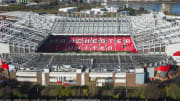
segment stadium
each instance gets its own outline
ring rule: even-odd
[[[162,79],[167,78],[168,72],[179,65],[179,39],[180,26],[178,20],[172,19],[160,12],[153,12],[149,14],[144,14],[137,16],[130,16],[118,14],[114,17],[95,16],[83,14],[65,14],[57,16],[47,15],[41,15],[31,12],[29,12],[15,22],[7,21],[0,21],[0,50],[1,58],[5,63],[9,65],[9,70],[8,68],[10,78],[15,79],[21,82],[30,82],[43,85],[55,85],[59,84],[86,85],[94,84],[97,86],[104,86],[108,85],[117,86],[139,86],[155,79]],[[160,76],[156,76],[158,73]]]

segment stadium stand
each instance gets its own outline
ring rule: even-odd
[[[164,53],[165,51],[165,46],[166,48],[167,44],[171,44],[179,42],[179,26],[178,22],[169,22],[165,20],[161,13],[160,14],[156,13],[152,13],[151,15],[144,16],[145,20],[146,19],[148,20],[146,22],[141,20],[141,21],[138,21],[139,18],[134,17],[133,16],[132,21],[133,19],[132,24],[134,30],[134,34],[132,35],[136,45],[138,51],[141,50],[141,53]],[[141,22],[143,23],[138,25],[137,26],[136,21],[139,22],[143,21]],[[142,17],[141,15],[140,17]]]
[[[119,16],[121,15],[117,14],[115,18],[110,18],[97,16],[93,16],[93,17],[89,15],[90,16],[84,15],[80,15],[79,17],[75,14],[76,15],[72,15],[66,14],[68,15],[61,15],[61,17],[56,18],[55,21],[54,25],[52,29],[52,34],[55,35],[91,35],[111,35],[109,36],[116,35],[127,35],[131,34],[131,30],[130,17]]]
[[[50,29],[52,26],[53,20],[51,19],[46,19],[46,17],[41,16],[37,14],[31,13],[29,13],[25,16],[24,16],[23,20],[21,20],[18,22],[14,23],[6,21],[1,21],[0,23],[3,23],[1,27],[0,25],[0,33],[1,43],[4,43],[9,45],[10,49],[10,53],[30,53],[35,52],[35,51],[38,46],[50,33]]]
[[[69,51],[129,51],[133,53],[136,53],[136,49],[131,38],[132,37],[126,36],[51,36],[39,49],[38,51],[43,52],[52,52]]]
[[[23,16],[24,17],[15,23],[10,22],[6,22],[6,25],[2,24],[1,29],[1,39],[2,43],[9,44],[10,48],[10,52],[15,53],[28,53],[37,51],[40,52],[48,52],[71,51],[108,51],[108,46],[112,46],[110,51],[129,51],[133,53],[140,50],[142,53],[153,52],[164,52],[166,44],[171,43],[179,42],[178,38],[179,26],[178,22],[169,22],[165,20],[163,14],[159,13],[144,14],[140,16],[123,16],[117,14],[115,18],[109,18],[105,17],[95,16],[79,15],[81,16],[73,15],[62,15],[58,17],[52,17],[54,16],[49,17],[30,12]],[[109,40],[104,45],[97,42],[97,44],[89,43],[83,44],[83,42],[78,44],[76,41],[82,38],[82,40],[90,40],[110,39],[114,37],[116,42],[119,38],[128,38],[129,36],[130,44],[122,44],[116,45],[117,43],[112,44],[108,44]],[[72,43],[70,42],[63,44],[61,42],[63,39],[72,41]],[[0,22],[5,24],[5,20]]]
[[[166,49],[169,44],[179,43],[180,22],[175,20],[171,22],[166,20],[164,15],[160,13],[145,14],[138,16],[128,16],[116,15],[116,17],[110,17],[69,14],[57,16],[47,16],[29,12],[21,18],[18,22],[0,21],[0,48],[4,50],[11,50],[4,53],[0,50],[1,57],[6,63],[14,66],[14,69],[10,66],[15,77],[19,81],[37,82],[43,85],[47,85],[56,84],[57,81],[61,81],[65,82],[68,80],[75,82],[79,85],[84,85],[91,81],[96,81],[98,86],[102,86],[102,82],[108,81],[108,83],[113,81],[117,85],[135,85],[140,83],[138,80],[142,80],[140,84],[145,84],[145,79],[150,79],[155,76],[154,69],[159,66],[165,66],[174,62],[172,58],[165,54]],[[75,51],[83,51],[81,52],[73,52]],[[132,53],[139,53],[137,54],[130,54]],[[103,80],[102,78],[108,78]],[[138,76],[143,75],[145,76]]]
[[[8,63],[11,63],[9,62],[16,64],[17,66],[24,67],[24,70],[26,70],[26,68],[31,68],[35,70],[38,70],[36,69],[43,71],[44,68],[51,68],[54,66],[58,66],[69,65],[72,67],[77,67],[90,68],[95,70],[96,71],[100,71],[100,72],[104,69],[106,69],[108,71],[112,71],[116,72],[118,70],[116,69],[121,69],[121,71],[131,72],[129,71],[130,67],[132,69],[141,68],[145,65],[151,64],[155,64],[157,62],[161,62],[166,61],[163,63],[169,63],[168,59],[171,59],[165,55],[146,55],[136,54],[132,55],[132,54],[127,55],[115,54],[79,54],[81,53],[74,54],[70,54],[66,53],[62,54],[54,54],[50,53],[38,54],[34,53],[36,54],[3,54],[2,56],[4,60]],[[157,64],[160,65],[162,64]]]

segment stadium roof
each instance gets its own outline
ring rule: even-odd
[[[130,35],[132,30],[131,26],[131,22],[129,17],[117,16],[113,18],[101,17],[93,17],[87,16],[79,17],[75,16],[74,18],[73,14],[70,18],[70,16],[56,18],[54,25],[52,29],[52,34],[55,35]]]

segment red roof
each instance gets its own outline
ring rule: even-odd
[[[173,56],[180,56],[180,51],[175,51],[177,52],[173,53]]]
[[[0,66],[4,69],[9,69],[9,65],[4,63],[2,59],[1,58],[1,62],[2,66]]]
[[[57,81],[57,84],[61,84],[62,82],[61,81]]]
[[[166,66],[160,66],[155,68],[155,71],[168,71],[170,68],[171,64],[170,64]]]

